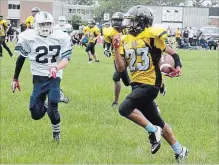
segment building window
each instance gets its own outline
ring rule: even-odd
[[[20,10],[20,3],[19,5],[15,4],[8,4],[8,9]]]
[[[8,9],[12,9],[12,4],[8,4]]]
[[[76,9],[72,9],[72,13],[76,14]]]
[[[69,9],[69,13],[72,13],[72,9]]]
[[[77,9],[77,14],[81,14],[81,9]]]

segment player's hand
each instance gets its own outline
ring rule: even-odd
[[[120,47],[121,38],[119,34],[113,37],[113,46],[116,50],[117,49]]]
[[[107,57],[110,57],[111,55],[111,54],[110,50],[105,49],[104,51],[104,55]]]
[[[48,76],[50,78],[56,78],[56,74],[58,70],[57,67],[53,67],[49,69],[49,73],[50,72]]]
[[[18,80],[17,79],[13,79],[12,84],[11,82],[12,91],[14,94],[17,87],[20,92],[21,90],[21,88]]]
[[[179,77],[181,74],[181,69],[178,65],[178,67],[176,67],[176,69],[172,67],[168,68],[172,71],[169,73],[165,75],[172,78],[175,77]]]

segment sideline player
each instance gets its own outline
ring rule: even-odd
[[[40,12],[40,8],[36,7],[34,7],[34,9],[33,7],[31,11],[32,15],[27,18],[25,22],[27,29],[33,29],[34,27],[34,18],[37,13]]]
[[[8,28],[8,24],[6,20],[3,19],[3,15],[1,13],[0,16],[0,58],[4,57],[2,55],[3,51],[2,53],[2,47],[4,47],[7,51],[8,53],[12,58],[13,54],[9,48],[6,44],[5,41]]]
[[[35,29],[31,29],[24,32],[19,35],[19,40],[14,50],[21,54],[16,64],[15,73],[17,78],[19,74],[19,70],[22,66],[23,58],[29,57],[30,60],[31,70],[33,77],[33,90],[32,95],[30,99],[30,110],[32,119],[37,120],[43,118],[46,112],[47,112],[52,124],[53,136],[54,140],[58,142],[60,141],[60,115],[58,111],[58,105],[60,97],[60,82],[63,74],[63,70],[68,64],[72,53],[72,49],[70,40],[70,36],[63,32],[59,30],[53,31],[54,21],[52,15],[47,12],[43,11],[36,14],[35,21]],[[20,89],[19,81],[14,79],[12,82],[12,91],[15,92],[16,88]],[[48,105],[45,105],[46,96],[48,96]]]
[[[96,23],[95,20],[92,19],[88,21],[88,26],[85,26],[83,31],[84,33],[84,37],[83,35],[81,42],[87,35],[88,39],[88,44],[85,51],[87,52],[89,59],[88,58],[88,63],[92,63],[92,56],[94,57],[95,61],[95,62],[99,62],[98,58],[95,52],[95,46],[97,42],[97,40],[100,35],[100,30],[96,25],[95,27]]]
[[[112,56],[111,55],[111,53],[115,64],[115,53],[113,47],[112,48],[113,37],[118,34],[122,32],[122,23],[124,15],[122,12],[117,12],[112,15],[111,23],[112,27],[110,27],[104,30],[103,33],[105,45],[104,54],[108,57]],[[116,70],[116,65],[115,67],[115,71],[113,75],[113,79],[115,83],[114,89],[115,96],[112,106],[118,106],[119,95],[121,90],[121,87],[120,80],[121,78],[125,86],[129,86],[130,82],[130,80],[128,74],[127,69],[126,69],[121,73]],[[110,50],[111,48],[111,52]]]
[[[128,65],[131,73],[131,81],[132,91],[126,98],[119,107],[119,111],[121,115],[136,123],[138,125],[146,129],[150,135],[149,137],[152,145],[151,152],[156,153],[160,145],[160,138],[158,133],[159,129],[157,128],[162,128],[163,132],[163,136],[173,149],[175,154],[175,158],[177,162],[183,161],[188,154],[188,149],[180,144],[176,139],[170,127],[163,120],[157,111],[157,107],[154,101],[159,93],[159,89],[162,83],[162,77],[158,65],[160,59],[163,51],[171,55],[174,59],[177,68],[169,68],[173,71],[167,75],[171,77],[176,77],[180,75],[181,71],[181,63],[179,57],[174,50],[167,46],[162,38],[167,32],[159,32],[155,29],[151,28],[153,21],[153,14],[150,9],[144,6],[138,5],[129,9],[123,21],[123,26],[128,29],[128,34],[120,37],[118,34],[114,39],[113,45],[115,49],[115,58],[117,70],[123,72]]]
[[[64,32],[69,34],[70,36],[70,34],[73,30],[73,29],[72,25],[68,24],[65,16],[59,16],[58,20],[58,24],[54,27],[54,29],[63,31]]]

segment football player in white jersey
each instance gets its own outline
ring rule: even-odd
[[[68,24],[65,16],[59,16],[58,21],[58,23],[55,27],[56,30],[60,30],[69,34],[70,36],[70,34],[73,30],[73,29],[72,25]]]
[[[72,53],[72,49],[70,40],[70,36],[63,32],[59,30],[54,30],[54,21],[52,16],[50,13],[43,11],[40,12],[35,15],[35,29],[31,29],[23,32],[19,35],[19,40],[15,48],[15,49],[20,55],[18,59],[16,64],[14,78],[12,82],[12,91],[15,92],[16,87],[21,91],[18,79],[19,74],[25,59],[27,56],[30,60],[30,64],[31,72],[33,76],[33,91],[30,100],[30,110],[32,119],[37,120],[42,119],[47,111],[49,117],[51,121],[53,132],[53,139],[58,142],[60,141],[60,117],[58,109],[58,104],[60,100],[60,82],[62,78],[63,70],[68,64]],[[45,104],[46,96],[48,96],[48,105]]]

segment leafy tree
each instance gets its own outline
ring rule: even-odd
[[[73,29],[78,30],[80,25],[82,22],[81,17],[77,15],[73,15],[72,18],[72,23]]]

